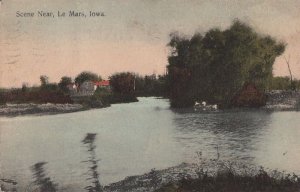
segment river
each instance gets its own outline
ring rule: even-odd
[[[177,165],[183,162],[193,162],[197,159],[196,152],[201,152],[203,157],[208,159],[213,158],[242,162],[248,164],[266,167],[272,169],[284,170],[300,174],[300,112],[268,112],[257,110],[202,113],[190,111],[175,111],[170,109],[167,99],[139,98],[139,102],[127,104],[115,104],[108,108],[56,115],[8,117],[0,117],[0,178],[16,179],[20,188],[28,187],[33,180],[32,173],[30,167],[37,162],[48,162],[45,167],[48,176],[61,186],[73,188],[81,192],[83,187],[87,185],[86,176],[88,165],[84,162],[90,154],[81,142],[87,133],[96,133],[96,155],[100,160],[98,170],[100,174],[101,183],[105,185],[123,179],[127,176],[141,174],[149,171],[153,168],[161,169]]]

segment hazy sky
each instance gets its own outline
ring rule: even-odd
[[[197,31],[204,32],[213,27],[226,28],[231,24],[233,19],[237,18],[250,24],[256,31],[273,36],[280,40],[285,41],[288,45],[285,56],[290,57],[291,67],[295,77],[300,78],[300,0],[294,0],[165,0],[60,0],[3,0],[0,9],[0,87],[20,87],[24,81],[30,85],[39,84],[39,75],[46,75],[50,77],[50,81],[58,81],[64,75],[75,77],[80,72],[84,70],[92,71],[101,75],[105,78],[115,72],[122,71],[131,71],[143,74],[163,73],[167,64],[168,49],[166,45],[169,39],[169,33],[175,31],[190,35]],[[25,12],[49,11],[55,14],[54,18],[44,18],[38,17],[26,18],[16,17],[16,11]],[[274,68],[274,75],[289,75],[285,60],[281,57],[276,60]],[[87,17],[79,18],[69,17],[57,18],[57,11],[68,13],[70,10],[85,12]],[[89,11],[104,12],[106,16],[93,18],[88,16]]]

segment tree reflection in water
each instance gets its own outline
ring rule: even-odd
[[[57,191],[57,187],[58,185],[53,182],[50,178],[51,177],[48,177],[44,166],[48,163],[44,162],[39,162],[35,164],[31,167],[31,169],[33,173],[34,182],[33,183],[36,187],[37,189],[33,191],[46,192],[55,192]]]
[[[246,111],[232,111],[215,112],[204,112],[200,113],[181,111],[175,111],[173,120],[175,127],[175,139],[183,145],[184,149],[188,154],[194,154],[198,151],[202,152],[204,158],[217,158],[217,154],[221,156],[219,157],[224,160],[246,160],[248,164],[254,160],[253,153],[257,150],[258,144],[261,140],[262,136],[267,129],[271,121],[271,113],[260,111],[244,110]],[[215,151],[218,147],[219,152]]]
[[[84,188],[89,192],[102,192],[103,190],[99,180],[99,174],[97,170],[98,166],[98,161],[100,160],[97,160],[95,150],[96,146],[94,143],[96,138],[96,134],[94,133],[88,133],[82,141],[82,142],[87,148],[88,154],[89,152],[89,157],[87,161],[83,161],[89,164],[89,178],[86,179],[92,181],[92,185],[90,185]]]

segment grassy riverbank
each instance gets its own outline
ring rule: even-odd
[[[258,168],[245,166],[238,166],[234,163],[215,162],[210,162],[211,166],[200,166],[196,164],[191,164],[183,163],[177,166],[168,168],[163,170],[153,170],[150,172],[142,175],[130,176],[121,181],[102,187],[101,188],[103,192],[300,192],[300,177],[294,174],[289,174],[275,170],[271,171],[267,171],[262,168]],[[18,188],[18,181],[0,178],[0,182],[2,189],[6,192],[12,191]],[[64,186],[59,185],[54,191],[72,191],[72,186],[71,188]]]
[[[169,183],[163,186],[154,192],[195,192],[193,191],[202,192],[300,192],[300,186],[299,177],[295,175],[283,175],[282,173],[274,171],[272,175],[268,173],[261,168],[258,173],[252,174],[238,174],[233,170],[229,169],[225,171],[220,171],[213,175],[209,175],[205,172],[200,172],[198,178],[194,179],[189,178],[185,178],[179,181]]]
[[[121,181],[105,187],[103,191],[112,192],[116,192],[120,191],[129,192],[259,192],[300,192],[300,181],[298,176],[294,174],[289,174],[275,170],[273,171],[267,171],[263,168],[253,167],[246,165],[239,164],[231,162],[224,162],[217,160],[212,160],[198,164],[191,164],[183,163],[177,166],[168,168],[163,170],[153,170],[150,172],[143,175],[128,177]]]

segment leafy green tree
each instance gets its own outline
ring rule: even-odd
[[[135,75],[135,93],[139,94],[137,95],[142,95],[145,91],[145,80],[143,76],[136,74]]]
[[[41,87],[42,87],[46,86],[49,82],[49,77],[45,75],[41,75],[43,76],[40,76]]]
[[[40,76],[41,86],[42,87],[40,87],[42,91],[56,91],[58,90],[58,86],[57,83],[49,83],[49,77],[45,75],[41,75],[43,76]]]
[[[169,45],[171,53],[168,59],[169,63],[168,68],[168,88],[170,95],[171,105],[175,107],[180,107],[191,106],[197,100],[205,100],[209,102],[227,105],[229,104],[233,96],[245,83],[249,82],[253,83],[262,90],[269,89],[272,78],[272,69],[275,59],[285,51],[285,44],[278,42],[271,37],[258,34],[249,26],[237,20],[235,20],[229,29],[223,31],[219,29],[211,29],[203,35],[197,33],[190,38],[185,37],[176,33],[171,33]]]
[[[28,91],[28,84],[27,83],[23,83],[22,86],[21,91],[22,89],[23,94],[24,93]]]
[[[72,84],[72,79],[71,77],[63,76],[58,84],[60,90],[61,90],[65,93],[69,92],[68,91],[68,85]]]
[[[109,77],[111,89],[112,89],[112,103],[127,102],[133,102],[138,101],[135,94],[135,86],[136,88],[135,81],[135,74],[133,73],[127,72],[123,72],[121,73],[117,73]]]
[[[115,93],[123,95],[131,95],[134,93],[135,85],[135,76],[133,73],[127,72],[123,72],[121,73],[117,73],[109,77],[110,81],[110,84],[112,88],[113,93]]]
[[[166,79],[165,75],[160,75],[156,76],[155,74],[142,76],[135,74],[135,91],[134,91],[137,96],[166,96],[166,86],[165,88],[166,83]]]
[[[284,77],[273,77],[271,85],[271,90],[290,90],[291,88],[291,86],[290,77],[286,77],[288,76]],[[300,81],[296,79],[292,79],[294,80],[292,81],[294,89],[295,89],[299,90],[300,86]]]
[[[101,76],[98,75],[94,73],[86,71],[85,71],[83,72],[82,72],[78,75],[77,75],[75,79],[75,83],[81,85],[83,82],[88,81],[98,81],[102,80]]]

